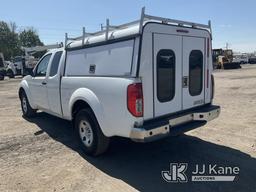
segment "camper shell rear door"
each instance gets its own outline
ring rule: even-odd
[[[148,23],[144,26],[142,38],[140,65],[139,74],[142,78],[144,98],[144,119],[149,119],[201,106],[210,102],[209,70],[210,56],[206,49],[211,47],[206,43],[209,43],[210,33],[205,30],[175,26],[157,23]]]

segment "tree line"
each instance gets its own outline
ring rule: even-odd
[[[35,29],[31,27],[23,30],[21,32],[17,32],[17,25],[13,22],[7,23],[3,21],[0,21],[0,52],[2,52],[3,53],[6,60],[10,60],[12,57],[25,54],[24,53],[21,47],[28,47],[39,46],[43,45]],[[34,56],[39,57],[40,57],[40,53]]]

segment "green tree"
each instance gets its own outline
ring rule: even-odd
[[[44,45],[41,41],[39,37],[39,36],[34,28],[28,28],[30,29],[23,30],[19,35],[20,45],[24,47],[31,47],[38,46],[42,46]],[[38,52],[34,54],[35,57],[39,58],[46,52],[44,51],[40,52]]]
[[[31,28],[27,29],[26,29],[22,31],[19,35],[20,42],[21,46],[26,47],[42,46],[43,44],[40,39],[35,29]]]
[[[21,47],[25,47],[42,46],[43,44],[40,39],[35,29],[33,28],[29,28],[24,30],[19,34],[16,32],[17,26],[15,22],[10,22],[10,25],[3,21],[0,21],[0,52],[2,52],[3,53],[6,60],[10,60],[13,57],[19,55],[23,55],[24,53],[21,48]],[[39,52],[34,54],[35,57],[40,57],[46,52]]]
[[[16,55],[21,54],[21,52],[19,40],[18,34],[14,31],[17,29],[13,26],[17,26],[16,25],[15,23],[11,23],[11,25],[9,25],[5,22],[4,21],[0,21],[0,53],[1,51],[4,55],[6,60],[9,60],[12,56]]]

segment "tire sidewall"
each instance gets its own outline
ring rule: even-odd
[[[28,107],[28,100],[26,94],[23,92],[21,96],[21,106],[23,114],[26,116],[28,115],[28,110],[29,110]],[[27,110],[25,111],[24,112],[23,103],[23,98],[25,98],[26,102],[26,104]]]
[[[23,116],[30,118],[28,117],[34,117],[36,113],[36,110],[32,109],[32,108],[29,103],[29,101],[25,92],[23,91],[21,95],[20,102],[21,100],[21,106],[23,114]],[[23,106],[23,99],[24,97],[26,101],[27,110],[25,113]]]
[[[75,123],[75,136],[78,143],[81,148],[85,153],[90,154],[94,154],[97,148],[98,139],[97,134],[97,129],[99,128],[97,123],[94,118],[92,113],[88,110],[86,109],[82,109],[84,110],[79,111],[77,115],[76,114]],[[80,136],[79,129],[80,122],[82,121],[83,120],[87,121],[90,125],[93,133],[93,140],[91,146],[85,146]]]

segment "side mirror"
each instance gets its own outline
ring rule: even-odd
[[[33,77],[35,77],[35,73],[34,70],[28,70],[28,74],[32,76]]]
[[[31,76],[34,77],[35,77],[36,73],[35,75],[35,71],[32,70],[31,72]]]

